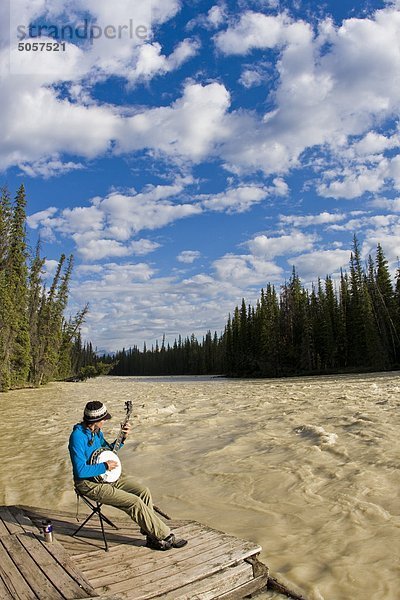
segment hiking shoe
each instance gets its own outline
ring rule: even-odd
[[[186,545],[188,541],[181,539],[176,539],[174,534],[170,533],[165,539],[160,540],[149,535],[147,537],[146,546],[156,550],[166,551],[172,548],[180,548]]]
[[[146,546],[156,550],[165,551],[173,547],[174,535],[170,534],[165,538],[160,540],[150,535],[147,535]]]
[[[177,538],[174,536],[173,548],[180,548],[184,546],[188,543],[187,540],[181,538]]]

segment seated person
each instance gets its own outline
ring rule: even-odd
[[[171,548],[180,548],[188,542],[182,539],[177,539],[168,526],[158,517],[153,508],[151,491],[133,478],[122,473],[118,480],[114,483],[98,482],[95,478],[117,467],[118,463],[113,460],[97,464],[90,464],[90,458],[94,451],[101,447],[112,450],[115,442],[108,444],[104,438],[102,431],[104,425],[111,417],[105,405],[97,400],[86,404],[82,422],[75,425],[69,439],[69,450],[72,463],[75,488],[82,494],[95,501],[121,509],[129,515],[140,527],[141,533],[147,537],[147,546],[159,550],[167,550]],[[129,433],[131,427],[128,422],[123,429],[124,441]]]

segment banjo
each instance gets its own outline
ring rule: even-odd
[[[104,463],[110,460],[116,461],[118,463],[117,467],[98,476],[94,477],[94,481],[101,483],[115,483],[120,477],[122,469],[120,460],[117,454],[120,448],[124,438],[124,434],[123,429],[129,421],[132,411],[132,401],[125,402],[126,415],[121,427],[119,434],[115,441],[113,450],[102,447],[93,452],[90,458],[90,465]]]

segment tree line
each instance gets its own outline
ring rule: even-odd
[[[97,358],[91,346],[81,341],[80,328],[88,309],[87,305],[73,317],[66,319],[64,313],[68,300],[69,286],[73,265],[73,257],[61,255],[52,281],[48,289],[43,281],[43,271],[46,259],[40,256],[40,239],[37,244],[34,252],[30,252],[26,234],[26,196],[24,186],[20,185],[13,202],[7,188],[2,188],[0,200],[0,391],[28,386],[38,386],[51,380],[85,376],[85,367],[96,364]]]
[[[181,375],[220,374],[239,377],[270,377],[355,371],[377,371],[400,368],[400,268],[393,283],[382,247],[378,244],[375,257],[369,256],[368,261],[363,265],[358,240],[354,237],[348,271],[342,271],[336,284],[330,276],[318,281],[310,290],[304,287],[294,267],[289,281],[281,285],[279,293],[274,285],[269,284],[262,290],[255,306],[247,305],[243,299],[229,316],[222,334],[208,332],[199,342],[194,335],[183,339],[179,337],[172,345],[163,343],[141,350],[136,346],[117,352],[115,356],[105,356],[103,360],[117,363],[109,374],[120,375]]]

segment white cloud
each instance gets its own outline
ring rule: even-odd
[[[55,274],[59,261],[51,259],[46,259],[44,265],[44,272],[43,274],[45,278],[49,278]]]
[[[146,255],[154,251],[160,247],[159,243],[146,239],[141,239],[130,242],[129,248],[135,255],[142,256]]]
[[[297,228],[306,227],[313,225],[323,225],[343,221],[346,217],[346,215],[342,213],[330,213],[325,211],[315,215],[280,215],[280,222],[283,224],[291,225]]]
[[[45,226],[52,221],[51,220],[58,211],[58,208],[54,207],[50,207],[45,210],[37,212],[31,215],[27,215],[27,223],[30,228],[36,229],[40,226]]]
[[[364,157],[379,154],[387,150],[400,146],[400,137],[398,133],[392,136],[386,136],[370,130],[366,135],[352,145],[351,149],[356,156]]]
[[[211,83],[207,85],[188,83],[184,90],[183,96],[177,100],[169,107],[161,107],[146,110],[124,120],[118,135],[117,151],[125,153],[144,148],[149,148],[162,152],[171,157],[180,157],[197,162],[214,152],[216,142],[221,140],[229,134],[223,118],[230,104],[230,96],[223,84]]]
[[[122,264],[110,263],[105,266],[103,278],[100,284],[106,287],[116,285],[123,288],[128,285],[128,286],[134,282],[149,281],[155,273],[154,269],[145,263],[127,264]]]
[[[200,258],[201,254],[199,251],[187,250],[182,252],[177,256],[177,260],[180,262],[188,264],[192,264],[192,263]]]
[[[284,235],[273,237],[269,237],[266,235],[258,235],[248,242],[247,245],[250,250],[255,256],[267,259],[271,259],[277,256],[280,256],[295,252],[297,253],[312,249],[315,242],[319,239],[317,235],[313,234],[305,234],[299,231],[294,230],[288,235]]]
[[[259,203],[269,195],[269,192],[266,188],[257,186],[246,186],[244,185],[239,187],[226,190],[227,191],[205,197],[203,196],[199,197],[205,209],[218,212],[237,213],[245,212],[250,209],[252,205]]]
[[[345,231],[355,233],[364,232],[368,234],[372,231],[381,231],[384,236],[386,232],[396,226],[399,221],[399,216],[395,214],[380,214],[374,215],[362,213],[342,224],[333,224],[328,226],[327,229],[341,232]]]
[[[0,123],[3,134],[3,141],[0,151],[0,168],[6,168],[11,165],[22,164],[26,171],[29,163],[33,163],[32,170],[39,168],[45,173],[47,160],[50,163],[48,169],[54,168],[54,155],[63,152],[91,158],[103,153],[108,149],[119,119],[113,111],[106,107],[95,106],[85,107],[58,98],[56,92],[52,89],[33,84],[30,78],[13,76],[7,83],[3,78],[0,102],[2,109],[0,113]],[[0,60],[6,60],[4,53]]]
[[[393,179],[396,190],[400,190],[400,155],[396,155],[391,161],[390,166],[390,177]]]
[[[295,265],[296,270],[301,277],[307,280],[315,280],[319,277],[323,278],[327,275],[330,275],[339,271],[341,267],[346,269],[349,262],[350,250],[335,249],[333,250],[320,250],[304,254],[294,256],[287,260],[289,265]]]
[[[248,11],[241,15],[237,23],[229,27],[226,31],[217,33],[215,37],[215,42],[218,49],[225,54],[245,54],[254,49],[259,49],[274,48],[289,42],[295,43],[305,36],[310,37],[310,30],[309,26],[302,22],[294,22],[284,13],[274,16],[270,16],[254,12]]]
[[[19,166],[22,172],[31,177],[37,177],[39,176],[45,179],[55,176],[63,175],[71,171],[84,169],[83,163],[68,162],[64,162],[55,157],[52,159],[44,159],[28,164],[20,163]]]
[[[178,68],[197,53],[200,47],[200,43],[196,40],[186,39],[179,43],[172,53],[167,57],[161,54],[161,45],[156,42],[149,44],[145,44],[140,47],[136,64],[134,69],[128,73],[128,82],[133,83],[139,80],[149,80],[155,76],[167,73]]]
[[[221,4],[215,5],[209,9],[207,16],[207,23],[214,28],[218,27],[225,21],[226,17],[226,13],[225,6]]]
[[[329,197],[351,199],[362,196],[366,192],[378,192],[384,184],[385,176],[388,172],[388,161],[383,159],[377,167],[372,169],[362,166],[355,168],[353,172],[349,169],[349,173],[344,175],[341,179],[332,181],[328,184],[322,183],[318,186],[318,193],[324,197]]]
[[[205,29],[210,30],[216,29],[227,19],[226,12],[226,4],[222,2],[218,4],[213,6],[212,6],[206,14],[199,14],[194,18],[190,20],[186,26],[187,30],[193,30],[197,25]]]
[[[145,255],[157,249],[160,245],[157,243],[144,239],[133,241],[127,244],[118,241],[113,239],[102,239],[96,236],[82,236],[74,233],[73,238],[77,244],[79,256],[86,260],[101,260],[107,257],[124,257],[134,255]]]
[[[103,265],[83,264],[79,264],[75,269],[76,274],[77,273],[78,277],[82,275],[85,276],[88,274],[102,273],[103,269]]]
[[[277,177],[273,179],[273,186],[269,188],[269,193],[272,195],[283,197],[288,195],[289,193],[289,187],[285,181],[281,177]]]
[[[257,86],[261,84],[263,80],[263,76],[261,72],[256,69],[252,68],[244,69],[239,80],[239,83],[248,89]]]
[[[153,196],[153,190],[146,192],[133,195],[127,195],[116,192],[112,193],[101,202],[100,207],[106,218],[107,222],[107,229],[108,233],[117,239],[124,241],[133,235],[144,229],[153,230],[163,227],[179,219],[200,213],[201,209],[197,205],[176,203],[166,199],[159,199]],[[155,195],[158,189],[154,188]]]
[[[227,254],[214,262],[213,265],[218,280],[230,282],[237,286],[244,287],[257,285],[260,286],[269,281],[277,281],[282,275],[283,269],[271,261],[252,255],[243,255]]]
[[[400,198],[389,199],[383,198],[378,198],[369,202],[369,206],[381,209],[385,209],[391,212],[397,213],[400,212]]]
[[[221,212],[226,212],[229,214],[246,212],[255,204],[257,204],[269,197],[282,197],[288,195],[289,189],[285,181],[281,178],[274,178],[271,186],[263,186],[255,184],[242,184],[236,187],[231,187],[224,191],[219,193],[206,195],[199,195],[196,198],[206,210]]]

